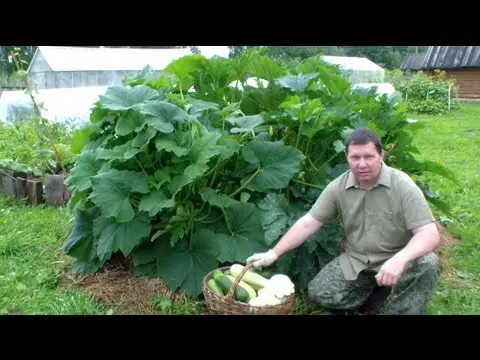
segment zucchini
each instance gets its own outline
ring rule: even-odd
[[[268,279],[253,271],[251,269],[247,270],[242,279],[241,280],[251,286],[254,290],[258,291],[260,289],[265,287],[269,283]],[[231,274],[236,277],[243,271],[244,267],[239,264],[233,264],[230,268]]]
[[[249,285],[242,280],[241,279],[237,286],[237,288],[241,286],[243,288],[249,293],[249,298],[250,300],[256,297],[257,295],[256,291]],[[237,277],[235,277],[231,275],[227,275],[232,281],[232,285],[236,278]]]
[[[215,275],[222,274],[221,270],[217,269],[215,270],[214,270],[213,274],[213,278],[215,278]]]
[[[216,279],[210,278],[212,279],[208,280],[207,285],[210,289],[211,290],[215,293],[220,296],[224,296],[225,295],[222,290],[221,288],[215,280]]]
[[[227,275],[221,274],[223,275],[218,275],[215,279],[216,283],[220,286],[221,290],[226,294],[228,293],[230,289],[233,284],[233,281]],[[235,290],[234,296],[235,300],[246,303],[250,300],[250,296],[248,292],[241,286],[237,286]]]

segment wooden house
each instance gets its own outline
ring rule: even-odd
[[[458,88],[458,99],[480,100],[480,46],[431,46],[425,55],[421,56],[416,55],[407,57],[400,68],[403,71],[409,71],[414,72],[421,71],[428,75],[432,75],[436,69],[446,72],[446,77],[454,81]]]

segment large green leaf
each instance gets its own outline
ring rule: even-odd
[[[142,211],[148,212],[150,216],[154,216],[159,212],[166,208],[170,208],[175,206],[175,201],[168,198],[163,190],[154,190],[148,194],[143,197],[142,198],[139,205],[139,210]]]
[[[171,289],[176,290],[180,288],[184,290],[191,296],[196,297],[201,293],[202,281],[205,275],[217,267],[218,265],[217,257],[219,252],[218,246],[214,240],[216,235],[211,231],[202,229],[193,234],[190,246],[186,246],[183,242],[178,242],[175,247],[171,247],[169,242],[164,238],[157,240],[159,244],[155,253],[157,266],[158,274],[168,285]]]
[[[256,175],[249,174],[244,177],[241,182],[243,184],[249,181],[245,188],[255,191],[267,192],[272,189],[281,189],[287,187],[290,181],[293,177],[300,169],[304,156],[301,151],[293,147],[284,145],[279,142],[269,142],[256,140],[249,143],[243,147],[241,152],[244,160],[252,165],[257,171]]]
[[[237,133],[252,132],[257,127],[263,123],[263,118],[259,115],[253,115],[251,116],[238,117],[230,118],[232,117],[226,119],[235,126],[230,129],[230,133]]]
[[[288,216],[284,209],[286,208],[286,197],[282,194],[269,193],[264,199],[258,202],[258,206],[261,210],[261,221],[262,227],[265,232],[265,243],[270,246],[274,242],[278,241],[280,236],[287,226],[288,220]]]
[[[215,236],[220,247],[220,253],[217,259],[222,262],[238,262],[245,263],[247,258],[256,252],[262,252],[268,250],[267,246],[264,239],[264,234],[261,223],[261,215],[259,209],[252,203],[243,203],[239,202],[229,206],[225,211],[228,227],[221,232],[217,232]]]
[[[103,217],[114,217],[119,222],[129,222],[134,218],[135,212],[130,202],[130,194],[137,193],[145,194],[149,192],[148,182],[148,178],[145,174],[126,170],[121,171],[116,169],[112,169],[95,176],[91,178],[93,190],[89,198],[101,208]]]
[[[286,88],[292,91],[297,92],[303,92],[307,87],[310,81],[318,77],[318,73],[312,73],[308,74],[288,75],[275,79],[275,83],[280,87]]]
[[[66,241],[62,247],[62,251],[68,255],[84,261],[93,261],[96,256],[96,244],[94,239],[93,226],[93,222],[100,214],[100,210],[97,206],[86,210],[76,209],[76,215],[74,221],[74,226]]]
[[[85,150],[78,156],[76,165],[70,171],[65,180],[66,184],[70,187],[73,186],[79,191],[84,191],[90,189],[92,185],[91,178],[96,175],[97,175],[102,166],[102,162],[97,160],[97,156],[93,150]]]
[[[141,130],[145,124],[145,117],[146,116],[137,111],[129,110],[121,114],[117,122],[115,130],[118,135],[123,136],[127,135],[135,131],[137,132]]]
[[[131,251],[141,243],[146,238],[150,235],[151,227],[151,220],[147,213],[141,212],[134,217],[131,221],[119,223],[113,218],[100,217],[94,220],[93,230],[97,243],[97,255],[101,261],[108,260],[114,252],[121,251],[125,257],[130,255]]]
[[[147,103],[142,109],[143,113],[149,116],[148,123],[150,125],[157,130],[161,132],[168,133],[172,133],[174,129],[174,124],[182,124],[188,120],[190,116],[187,112],[176,105],[166,101],[162,101],[158,100]]]
[[[139,106],[148,101],[153,100],[159,97],[158,92],[144,85],[140,85],[135,87],[113,86],[108,88],[105,94],[99,97],[102,103],[103,108],[116,111],[119,110],[126,110],[138,108]]]

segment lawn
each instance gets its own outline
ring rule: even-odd
[[[445,116],[411,116],[425,122],[426,126],[419,134],[416,143],[422,155],[445,165],[455,173],[460,183],[458,186],[451,181],[437,176],[430,176],[426,177],[433,191],[437,192],[447,203],[451,204],[451,213],[446,223],[459,238],[458,245],[454,247],[451,253],[451,261],[458,279],[450,279],[442,278],[439,284],[437,292],[429,310],[430,314],[480,314],[480,244],[478,240],[478,232],[480,225],[480,163],[479,159],[480,137],[480,104],[472,104],[466,103],[461,105],[461,109]]]
[[[442,276],[436,293],[429,309],[429,314],[480,314],[480,247],[476,235],[480,222],[480,164],[478,160],[480,143],[480,105],[462,104],[462,109],[446,116],[410,116],[426,123],[426,128],[420,131],[416,144],[424,156],[444,164],[458,176],[460,186],[455,185],[452,181],[434,176],[426,177],[432,189],[453,207],[450,217],[435,211],[445,224],[460,240],[448,256],[454,268],[454,276]],[[60,286],[62,275],[70,260],[60,255],[59,250],[71,225],[64,208],[34,207],[0,196],[0,314],[13,313],[40,314],[102,314],[111,313],[111,308],[95,301],[84,290]],[[159,313],[177,314],[186,313],[199,313],[202,309],[195,303],[177,305],[165,297],[157,296],[151,300]],[[307,304],[300,302],[297,308],[299,313],[309,312]]]

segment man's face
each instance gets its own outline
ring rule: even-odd
[[[369,183],[375,180],[379,175],[384,157],[384,152],[379,154],[373,142],[370,142],[365,145],[349,145],[347,159],[351,170],[359,182],[364,183]]]

